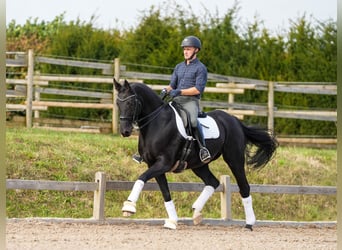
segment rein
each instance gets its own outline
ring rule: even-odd
[[[148,120],[140,126],[139,127],[140,130],[146,126],[150,123],[155,119],[157,118],[162,109],[165,105],[164,103],[163,105],[162,105],[152,112],[144,117],[143,117],[135,122],[139,123],[144,121],[144,120],[148,119],[150,120]],[[148,118],[152,117],[151,119]]]
[[[140,129],[144,128],[146,126],[150,123],[155,119],[157,118],[162,109],[165,105],[166,104],[162,105],[149,114],[139,119],[137,119],[137,116],[140,114],[142,105],[138,98],[137,98],[136,94],[132,94],[134,95],[131,95],[122,99],[122,98],[117,97],[118,101],[123,102],[127,101],[132,98],[135,98],[135,102],[134,113],[132,117],[130,117],[120,116],[119,120],[129,120],[133,122],[131,123],[137,123],[135,124],[144,123],[138,128]]]

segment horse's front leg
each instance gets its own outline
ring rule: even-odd
[[[165,174],[161,174],[163,175],[158,176],[155,178],[159,186],[163,196],[164,200],[164,204],[168,215],[168,219],[165,220],[165,222],[164,227],[170,229],[176,229],[178,220],[177,212],[176,211],[175,206],[171,197],[171,196],[167,180]]]
[[[123,215],[124,217],[128,217],[136,213],[136,203],[143,188],[145,183],[143,180],[139,179],[135,182],[135,183],[130,194],[128,198],[124,203],[122,209]]]
[[[123,216],[126,217],[136,213],[136,202],[137,202],[141,192],[143,189],[145,183],[152,178],[160,179],[160,183],[158,182],[164,196],[165,204],[168,208],[167,207],[167,211],[171,211],[171,209],[173,202],[171,201],[170,194],[166,180],[165,173],[170,169],[164,165],[162,161],[158,161],[145,171],[138,179],[134,184],[130,194],[127,200],[124,204],[122,208]],[[163,175],[165,177],[158,177]]]

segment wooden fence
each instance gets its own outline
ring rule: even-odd
[[[26,115],[25,122],[27,127],[57,120],[58,119],[40,119],[39,113],[51,107],[64,107],[94,109],[105,109],[112,110],[112,120],[111,124],[105,123],[98,123],[101,125],[96,125],[88,123],[80,127],[91,128],[96,127],[105,131],[118,132],[118,113],[116,104],[116,94],[114,89],[112,80],[113,76],[117,79],[132,79],[140,81],[149,80],[168,81],[171,75],[127,71],[125,66],[120,64],[120,60],[116,58],[112,64],[59,59],[37,56],[35,57],[33,51],[29,49],[28,53],[7,53],[8,57],[12,57],[6,59],[6,67],[27,67],[27,73],[25,79],[6,79],[6,84],[12,87],[7,90],[6,97],[20,97],[25,99],[25,103],[17,104],[6,103],[6,108],[8,111],[15,110],[21,110],[26,111]],[[336,83],[310,82],[273,82],[235,77],[221,75],[209,73],[208,78],[209,82],[215,83],[215,87],[207,87],[205,93],[219,93],[227,96],[227,102],[217,101],[201,101],[202,108],[206,107],[220,109],[224,110],[242,119],[245,115],[250,116],[265,116],[268,120],[268,129],[274,130],[274,118],[288,118],[314,120],[320,120],[337,122],[337,111],[320,109],[310,110],[293,110],[279,109],[275,106],[274,92],[283,92],[326,95],[337,95],[337,88]],[[103,76],[63,75],[50,75],[46,74],[42,75],[34,71],[35,63],[89,68],[102,70]],[[65,89],[48,87],[50,82],[92,83],[105,84],[109,84],[112,89],[107,93],[92,91],[69,90]],[[237,103],[233,100],[235,95],[243,94],[246,90],[267,91],[268,95],[268,99],[267,103],[257,105],[248,103]],[[40,100],[40,94],[50,95],[49,94],[65,96],[91,97],[98,100],[92,103],[81,102],[55,101]],[[149,85],[153,90],[161,90],[166,85]],[[71,125],[72,121],[65,119],[65,123]],[[79,126],[79,122],[75,121],[75,126]],[[63,122],[59,122],[59,125],[63,125]]]
[[[60,181],[30,180],[6,179],[6,189],[43,190],[68,191],[90,191],[94,193],[93,215],[92,219],[100,221],[105,220],[105,195],[106,191],[114,190],[119,191],[131,190],[135,182],[125,181],[107,181],[106,176],[104,172],[97,172],[95,175],[95,182],[76,182]],[[310,194],[321,195],[336,195],[337,191],[336,186],[307,186],[285,185],[267,185],[251,184],[251,193],[287,194],[302,194],[306,195]],[[231,183],[229,176],[225,175],[220,177],[220,186],[214,191],[220,193],[221,201],[221,219],[233,221],[231,209],[232,204],[231,199],[231,194],[239,191],[237,185]],[[201,192],[204,187],[204,183],[195,183],[175,182],[173,183],[169,183],[170,190],[176,192]],[[143,191],[160,191],[156,182],[149,182],[145,184]]]

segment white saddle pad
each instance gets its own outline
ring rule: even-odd
[[[219,130],[216,122],[213,118],[208,115],[204,118],[198,118],[198,120],[202,126],[203,134],[205,139],[215,139],[219,137]],[[173,110],[175,114],[177,127],[179,132],[184,138],[189,139],[189,137],[186,133],[184,126],[184,124],[180,116],[175,108],[169,102],[169,105]]]

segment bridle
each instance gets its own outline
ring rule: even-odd
[[[117,97],[118,102],[125,102],[131,99],[132,98],[134,98],[134,111],[132,116],[131,117],[125,116],[120,115],[119,119],[121,120],[119,121],[129,121],[136,125],[141,129],[147,125],[151,122],[158,116],[162,109],[165,105],[162,105],[149,114],[139,119],[138,118],[141,112],[142,108],[142,103],[138,98],[136,94],[133,94],[129,96],[124,98]],[[139,127],[138,123],[139,124],[141,125]]]
[[[120,115],[119,119],[123,121],[129,121],[133,123],[137,121],[137,118],[141,111],[141,103],[138,99],[136,95],[137,94],[132,94],[134,95],[131,95],[122,99],[123,98],[117,97],[117,100],[120,102],[125,102],[131,99],[132,98],[134,98],[134,111],[132,116],[131,117],[125,116]]]

